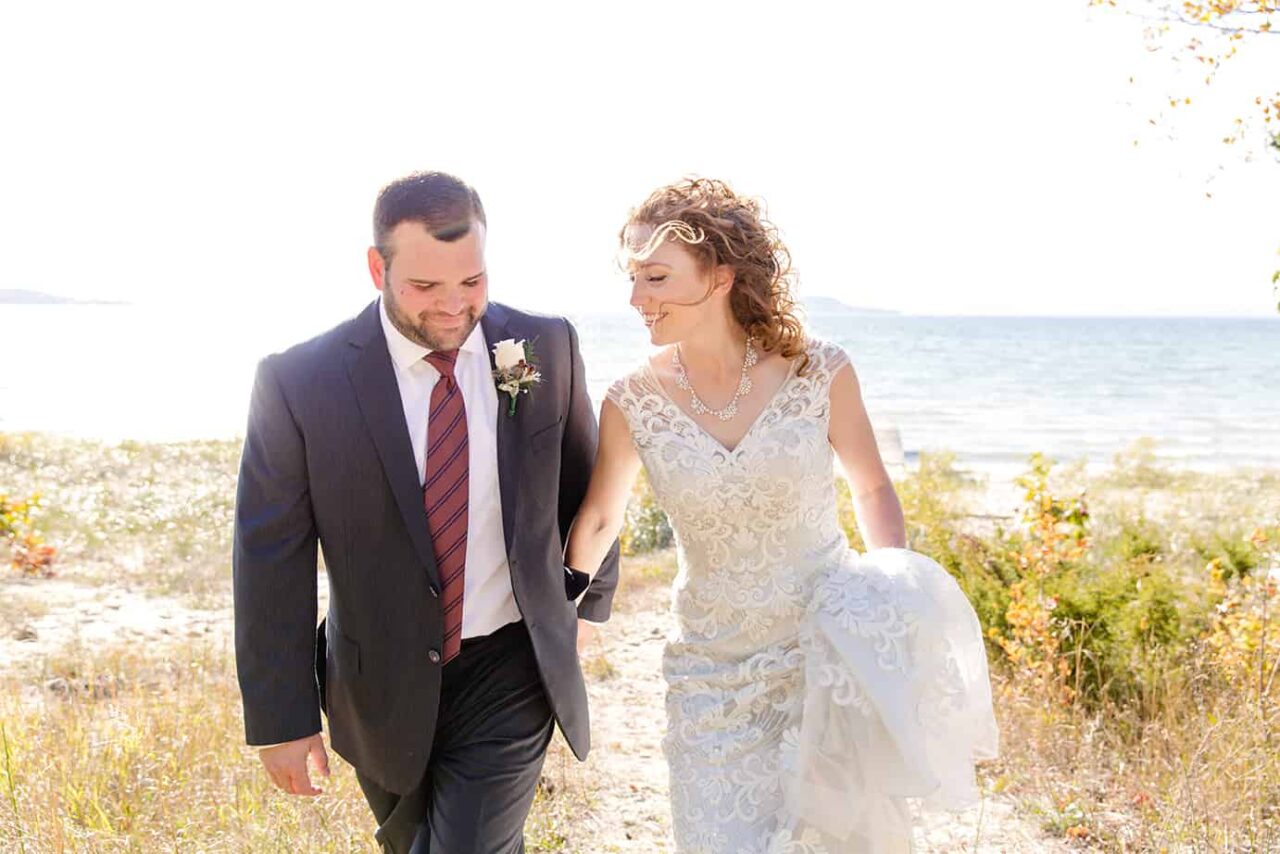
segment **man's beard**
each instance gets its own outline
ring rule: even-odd
[[[433,351],[458,349],[470,335],[484,312],[483,307],[479,312],[469,307],[466,314],[467,322],[463,328],[444,332],[431,329],[426,320],[420,317],[415,318],[403,311],[395,299],[392,289],[389,285],[383,292],[388,316],[393,326],[407,338],[417,344]]]

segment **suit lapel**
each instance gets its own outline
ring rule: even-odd
[[[350,342],[352,346],[347,356],[347,368],[361,412],[373,440],[388,482],[414,547],[434,583],[440,583],[427,523],[423,497],[397,382],[381,325],[379,304],[375,302],[358,317]]]
[[[523,413],[527,408],[528,400],[521,401],[525,406],[517,406],[515,415],[508,415],[509,398],[499,390],[496,430],[497,458],[506,554],[511,555],[513,539],[516,527],[521,469],[521,437],[523,433]],[[510,315],[501,304],[490,303],[481,323],[491,370],[494,366],[493,345],[506,338],[520,338],[510,327]]]

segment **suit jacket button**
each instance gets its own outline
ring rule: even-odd
[[[439,589],[433,582],[429,587],[430,594],[432,598],[439,598]]]
[[[439,664],[441,660],[441,657],[439,652],[433,649],[428,652],[428,656],[429,661],[433,664]]]

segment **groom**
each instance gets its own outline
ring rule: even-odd
[[[523,828],[555,721],[579,759],[589,750],[587,698],[575,646],[579,620],[607,620],[617,575],[617,550],[590,582],[564,567],[562,547],[589,480],[598,439],[575,330],[562,318],[529,315],[489,301],[484,255],[486,220],[479,196],[449,174],[412,174],[385,187],[377,199],[368,267],[381,298],[328,333],[261,361],[256,378],[238,485],[233,565],[237,665],[248,735],[276,786],[291,794],[315,795],[306,760],[329,774],[319,712],[326,711],[333,748],[352,764],[379,825],[376,837],[386,852],[445,854],[523,852]],[[503,341],[528,342],[540,381],[514,400],[494,385],[492,352]],[[328,615],[317,630],[317,546],[323,553],[330,594]]]

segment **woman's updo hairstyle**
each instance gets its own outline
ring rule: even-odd
[[[734,317],[763,351],[778,353],[788,360],[801,359],[799,369],[802,373],[808,363],[803,326],[799,320],[791,291],[794,280],[790,255],[775,226],[767,219],[761,202],[737,194],[724,181],[702,178],[687,178],[658,189],[632,211],[619,236],[624,250],[634,256],[646,256],[664,240],[680,241],[695,257],[704,271],[726,264],[735,274],[729,302]],[[654,229],[643,247],[628,245],[627,229],[637,226],[649,226]]]

